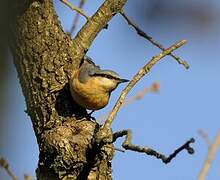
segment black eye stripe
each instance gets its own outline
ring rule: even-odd
[[[110,75],[104,74],[94,74],[94,76],[106,77],[106,78],[110,79],[121,80],[118,78],[114,77]]]

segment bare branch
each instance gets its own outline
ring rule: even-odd
[[[86,15],[84,11],[83,10],[83,9],[77,7],[71,3],[67,0],[59,0],[71,9],[75,11],[83,16],[88,20],[90,19],[90,17]]]
[[[12,179],[13,180],[18,180],[18,179],[14,174],[10,168],[9,164],[6,159],[5,160],[2,156],[0,159],[0,167],[1,167],[6,170],[6,171],[8,174]]]
[[[128,0],[105,0],[104,2],[99,8],[96,12],[86,23],[80,30],[74,38],[73,41],[73,46],[71,46],[71,47],[74,52],[74,62],[78,63],[79,66],[80,62],[88,50],[94,40],[98,34],[102,29],[106,27],[107,23],[113,18],[115,14],[119,13],[127,1]]]
[[[131,104],[138,100],[142,99],[142,97],[143,99],[145,95],[150,92],[158,92],[160,88],[160,84],[157,82],[153,83],[150,87],[146,87],[142,90],[138,92],[135,96],[132,97],[127,99],[122,106],[123,106],[123,107]],[[98,118],[98,122],[101,124],[103,124],[103,123],[108,116],[106,115],[108,114],[105,114]]]
[[[164,57],[169,54],[173,51],[184,45],[187,41],[185,40],[183,40],[173,45],[169,48],[152,58],[147,64],[143,66],[133,78],[122,92],[119,98],[114,107],[110,113],[106,121],[105,122],[103,129],[108,128],[106,129],[110,128],[113,121],[117,114],[117,113],[123,104],[125,100],[125,98],[130,91],[143,76],[149,73],[152,67],[160,60]]]
[[[220,131],[219,131],[215,139],[211,145],[209,146],[208,155],[206,160],[199,175],[198,180],[205,180],[207,176],[212,163],[220,146]]]
[[[128,23],[130,25],[136,30],[137,34],[151,42],[151,43],[157,47],[162,50],[166,50],[165,49],[162,44],[161,44],[155,40],[150,36],[146,34],[143,30],[141,30],[139,26],[135,23],[122,11],[120,13],[125,19]],[[169,55],[173,57],[179,64],[182,64],[187,70],[189,67],[189,63],[188,65],[187,61],[181,59],[181,58],[174,54],[170,53]]]
[[[79,20],[80,15],[78,12],[75,16],[74,21],[73,19],[73,24],[70,30],[69,34],[72,35],[77,26],[77,24]],[[79,8],[82,9],[83,9],[83,7],[87,0],[80,0]]]
[[[148,155],[150,155],[162,160],[162,162],[166,164],[171,162],[173,158],[175,158],[177,154],[178,154],[182,151],[186,149],[189,154],[193,154],[194,152],[194,150],[191,146],[190,148],[190,144],[195,142],[196,141],[192,138],[189,140],[184,144],[178,148],[171,154],[167,157],[164,155],[148,147],[143,147],[132,144],[132,134],[131,130],[122,130],[124,131],[120,131],[113,134],[113,142],[116,141],[117,138],[121,137],[126,136],[126,138],[122,145],[123,148],[127,150],[136,151],[136,152],[145,153]]]

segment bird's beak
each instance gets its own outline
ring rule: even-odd
[[[131,80],[124,79],[120,79],[119,82],[122,83],[129,82]]]

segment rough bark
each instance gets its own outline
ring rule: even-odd
[[[68,34],[64,33],[54,9],[52,0],[23,1],[17,0],[11,7],[15,15],[12,20],[13,37],[11,39],[11,46],[17,71],[25,98],[27,106],[27,112],[31,119],[39,147],[40,152],[37,173],[37,178],[41,180],[56,179],[112,179],[111,161],[113,157],[114,149],[112,144],[108,144],[100,147],[95,142],[96,133],[100,127],[97,123],[89,119],[85,109],[78,106],[71,98],[68,85],[68,81],[72,71],[79,66],[80,61],[101,29],[106,26],[107,22],[122,8],[127,0],[106,0],[95,15],[88,21],[73,41]]]

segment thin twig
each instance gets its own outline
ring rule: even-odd
[[[150,155],[162,160],[162,162],[166,164],[172,161],[172,159],[176,157],[177,153],[178,154],[185,149],[189,154],[193,154],[194,152],[194,150],[191,146],[190,148],[190,144],[195,142],[196,141],[192,138],[189,140],[184,144],[178,148],[171,154],[167,157],[164,155],[148,147],[143,147],[132,144],[132,134],[131,130],[122,130],[124,131],[120,131],[113,134],[113,142],[116,141],[117,138],[124,136],[126,136],[126,138],[122,145],[123,148],[127,150],[135,151],[136,152],[145,153],[148,155]]]
[[[125,152],[125,150],[118,148],[114,148],[115,150],[123,153]]]
[[[209,147],[207,159],[206,159],[205,163],[204,163],[199,175],[198,180],[205,180],[207,176],[212,163],[215,158],[217,152],[220,147],[220,131],[219,131],[213,142]]]
[[[1,166],[4,170],[5,169],[8,174],[12,179],[13,180],[18,180],[18,179],[14,174],[10,168],[9,164],[6,159],[5,159],[1,157],[0,160],[0,168]]]
[[[79,20],[80,14],[78,13],[77,12],[73,21],[73,24],[70,30],[69,34],[72,35],[77,26],[77,24]],[[87,0],[80,0],[79,7],[81,9],[83,9],[83,7]]]
[[[144,75],[148,74],[153,66],[160,60],[164,57],[169,54],[173,51],[184,45],[187,41],[185,40],[183,40],[173,45],[169,48],[165,50],[151,59],[147,64],[143,66],[133,78],[122,92],[114,107],[108,116],[108,117],[104,124],[103,129],[108,128],[106,129],[110,128],[117,114],[117,113],[123,104],[125,100],[125,98],[130,91],[135,85]]]
[[[84,11],[82,10],[84,9],[79,8],[71,3],[67,0],[59,0],[71,9],[75,11],[83,16],[88,20],[90,19],[90,17],[86,15]]]
[[[135,96],[132,97],[127,99],[122,106],[123,106],[123,107],[131,104],[138,100],[142,99],[147,93],[154,92],[158,92],[160,88],[160,84],[157,82],[153,83],[150,87],[146,87],[142,90],[138,92]],[[101,124],[103,124],[104,120],[109,116],[106,115],[102,115],[102,116],[98,118],[98,122]]]
[[[143,99],[145,95],[150,92],[158,92],[160,87],[160,84],[157,82],[154,83],[149,87],[144,88],[142,91],[140,91],[134,96],[125,101],[126,102],[122,105],[125,106],[129,105],[131,104],[138,100],[142,99],[142,97]]]
[[[151,42],[151,43],[157,47],[162,50],[166,50],[165,49],[162,44],[161,44],[155,40],[150,36],[146,34],[143,30],[141,30],[139,26],[135,23],[122,11],[120,13],[125,19],[129,25],[130,25],[136,30],[137,34]],[[189,63],[188,65],[187,61],[181,59],[181,58],[174,54],[170,53],[169,55],[173,57],[179,64],[182,64],[187,70],[189,67]]]
[[[82,59],[83,58],[90,47],[92,43],[99,33],[108,23],[114,16],[115,14],[119,13],[125,4],[126,4],[127,0],[105,0],[101,6],[99,8],[83,26],[77,33],[78,34],[74,37],[72,46],[71,46],[74,58],[74,63],[76,66],[79,65]],[[71,71],[69,75],[67,76],[71,76]]]

